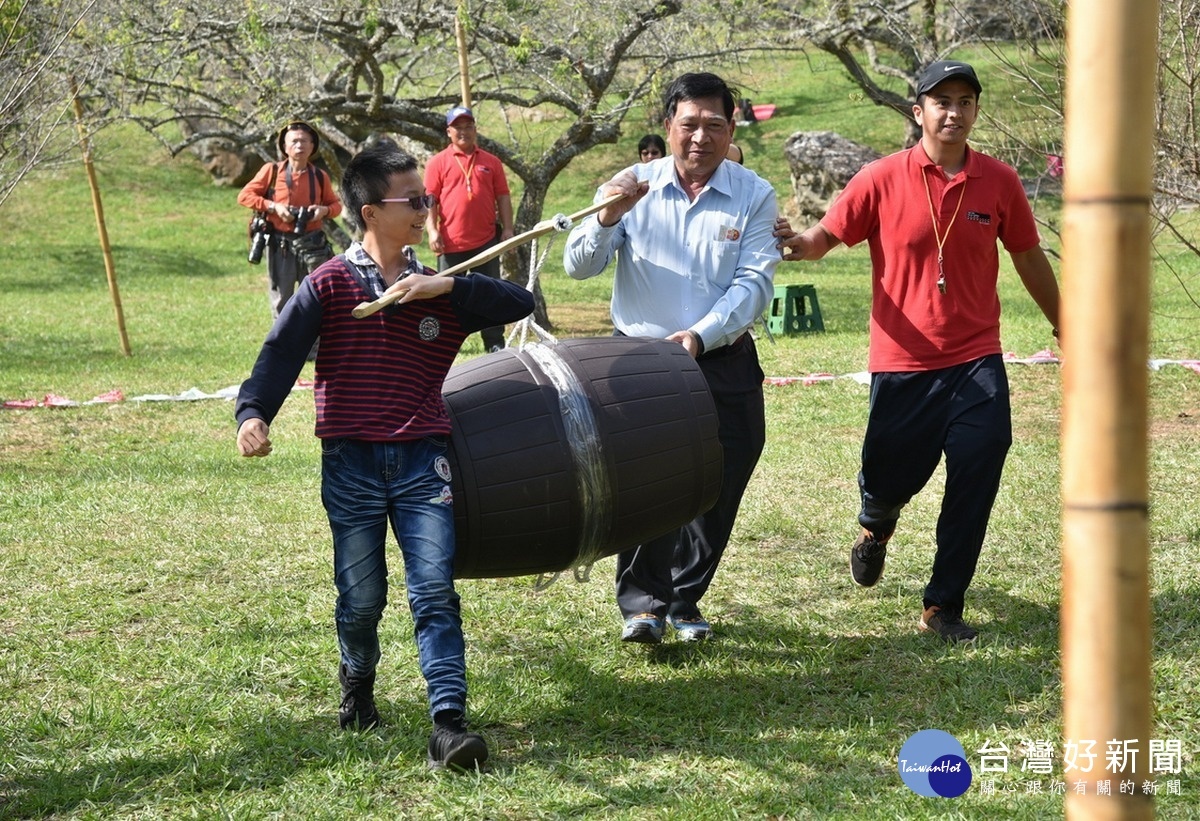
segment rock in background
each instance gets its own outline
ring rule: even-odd
[[[829,131],[796,132],[787,141],[784,148],[791,172],[793,192],[798,210],[799,225],[792,226],[799,231],[819,220],[825,213],[834,196],[842,189],[855,173],[867,163],[882,157],[878,152]]]

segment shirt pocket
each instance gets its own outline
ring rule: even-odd
[[[740,242],[726,239],[705,241],[697,249],[697,260],[702,271],[710,283],[724,290],[731,286],[736,272],[741,249]]]

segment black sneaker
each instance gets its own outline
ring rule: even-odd
[[[342,729],[352,728],[367,729],[377,726],[382,722],[374,702],[373,693],[375,674],[373,673],[366,677],[349,676],[344,665],[339,670],[342,698],[339,710],[339,722]]]
[[[872,535],[863,530],[850,551],[850,568],[853,581],[861,587],[870,587],[876,584],[882,575],[886,554],[886,546],[887,540],[879,541]]]
[[[642,613],[625,620],[620,641],[637,643],[654,644],[661,642],[663,631],[663,619],[651,613]]]
[[[694,617],[679,618],[668,616],[667,621],[674,629],[679,642],[702,642],[712,637],[711,625],[701,616],[697,613]]]
[[[976,630],[965,623],[960,617],[942,612],[939,607],[933,606],[924,611],[920,622],[921,630],[936,633],[940,638],[948,643],[965,643],[974,641],[978,635]]]
[[[454,768],[468,770],[473,770],[482,765],[488,758],[488,748],[486,742],[481,735],[468,731],[462,724],[436,725],[428,743],[428,763],[430,768],[435,769]]]

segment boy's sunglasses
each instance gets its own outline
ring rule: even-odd
[[[400,198],[385,198],[378,201],[380,203],[390,203],[392,202],[405,203],[415,210],[429,210],[436,202],[435,195],[425,194],[416,197]]]

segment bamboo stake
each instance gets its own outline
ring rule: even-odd
[[[464,16],[467,12],[465,3],[460,2],[455,20],[455,29],[459,62],[462,106],[471,108],[471,91],[470,86],[468,53],[465,28],[462,21]]]
[[[624,198],[625,194],[615,194],[605,199],[569,216],[557,215],[552,219],[539,222],[531,229],[496,245],[465,261],[436,274],[436,276],[452,276],[475,267],[525,243],[529,242],[553,231],[567,231],[579,220],[591,215]],[[355,318],[363,318],[371,315],[401,298],[405,292],[389,290],[374,301],[361,303],[353,309],[352,314]]]
[[[1067,790],[1066,813],[1069,819],[1150,819],[1155,814],[1151,797],[1141,793],[1141,783],[1151,779],[1149,749],[1152,730],[1147,457],[1147,387],[1150,232],[1149,210],[1153,188],[1154,113],[1158,0],[1093,0],[1069,5],[1063,236],[1063,529],[1062,653],[1065,743],[1083,746],[1091,740],[1096,757],[1089,772],[1080,767],[1063,773],[1067,784],[1085,781],[1086,795]],[[1107,756],[1113,741],[1136,750],[1113,771]],[[1096,99],[1100,88],[1107,99],[1120,100],[1120,117]],[[1114,785],[1128,779],[1138,786],[1130,795]],[[1099,795],[1099,781],[1113,783],[1111,794]]]
[[[70,83],[77,129],[83,154],[83,159],[89,183],[110,294],[113,303],[122,351],[127,356],[131,356],[131,348],[125,325],[123,311],[107,229],[97,177],[92,163],[90,142],[87,136],[83,118],[84,112],[74,77],[71,77]]]

